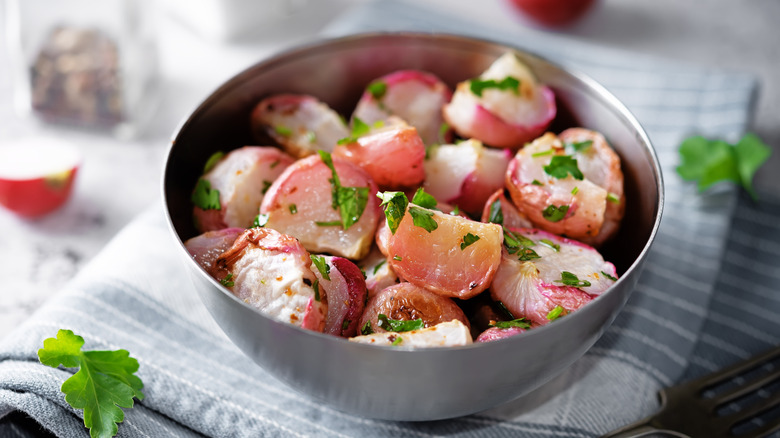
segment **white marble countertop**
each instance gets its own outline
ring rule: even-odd
[[[48,298],[59,290],[126,224],[139,212],[160,201],[160,177],[169,137],[177,125],[198,102],[223,81],[264,56],[299,42],[312,39],[334,16],[363,0],[310,1],[305,9],[277,27],[229,41],[221,41],[206,37],[184,26],[167,14],[160,14],[159,46],[161,54],[161,101],[153,122],[141,137],[123,141],[101,135],[51,128],[17,116],[11,103],[13,88],[4,36],[0,35],[0,133],[0,145],[21,137],[37,135],[56,136],[77,146],[85,157],[72,200],[59,211],[38,220],[23,220],[0,208],[0,338],[18,325]],[[711,66],[755,74],[761,82],[753,130],[775,149],[775,154],[757,176],[756,185],[766,191],[780,187],[780,77],[780,27],[775,24],[780,15],[780,2],[754,0],[704,0],[699,2],[622,0],[602,0],[590,14],[574,26],[553,31],[590,42],[707,66]],[[504,0],[480,1],[478,10],[470,0],[425,0],[428,4],[500,29],[532,25]]]

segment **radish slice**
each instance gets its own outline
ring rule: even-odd
[[[613,264],[605,261],[595,249],[579,242],[554,235],[541,230],[520,228],[512,230],[523,248],[511,254],[506,246],[503,250],[501,263],[491,286],[491,295],[494,300],[501,301],[515,318],[525,318],[531,322],[540,325],[548,324],[553,317],[575,311],[609,288],[616,281],[617,275]]]
[[[336,146],[332,155],[342,157],[359,166],[368,173],[382,190],[393,190],[408,187],[415,187],[421,184],[425,178],[425,170],[423,164],[425,156],[425,147],[416,129],[397,119],[393,123],[373,130],[368,134],[358,138],[353,142]]]
[[[426,179],[424,185],[425,190],[438,200],[456,205],[466,212],[476,215],[480,214],[487,200],[496,190],[503,188],[507,166],[512,156],[508,150],[498,150],[486,148],[478,141],[473,139],[454,145],[444,145],[430,148],[428,157],[425,161],[425,169]]]
[[[499,189],[489,197],[485,205],[482,214],[481,221],[484,222],[501,224],[509,228],[529,228],[533,227],[527,216],[520,212],[514,205],[511,200],[507,197],[504,189]]]
[[[517,149],[543,133],[557,113],[554,93],[546,86],[539,84],[531,71],[519,59],[514,53],[508,52],[496,60],[479,78],[458,84],[451,102],[445,106],[443,112],[445,120],[452,126],[459,135],[478,139],[490,146],[513,149]],[[518,81],[515,87],[488,87],[478,91],[481,95],[475,94],[473,82],[480,83],[491,80],[496,84],[504,83],[508,78]]]
[[[242,228],[227,228],[215,231],[210,231],[187,240],[185,243],[186,248],[196,262],[202,267],[207,270],[212,270],[216,261],[226,250],[230,248],[239,236],[246,230]]]
[[[375,194],[378,188],[372,178],[355,164],[338,157],[332,157],[332,161],[340,182],[341,186],[367,189],[366,204],[358,220],[345,229],[338,209],[333,209],[333,194],[332,171],[323,161],[320,156],[311,156],[300,160],[285,170],[269,189],[260,208],[262,214],[268,215],[265,226],[298,238],[305,248],[314,253],[328,253],[356,260],[365,256],[370,249],[380,214],[379,202]]]
[[[324,103],[311,96],[305,95],[282,94],[263,99],[254,109],[251,117],[252,129],[256,132],[265,131],[289,153],[297,158],[301,158],[313,154],[318,150],[331,152],[338,141],[349,135],[349,130],[340,116]]]
[[[353,263],[345,258],[326,256],[312,256],[312,263],[311,268],[318,280],[318,285],[328,304],[328,312],[324,332],[332,335],[347,337],[353,336],[357,333],[358,323],[363,311],[367,298],[367,289],[361,270]],[[319,265],[313,261],[320,260]]]
[[[295,238],[267,228],[254,228],[245,231],[226,252],[218,258],[210,273],[238,298],[270,317],[280,321],[302,326],[306,322],[306,328],[321,331],[325,327],[317,325],[317,321],[324,321],[327,313],[327,303],[317,300],[312,286],[316,278],[309,268],[312,262],[308,253]]]
[[[486,342],[493,341],[510,337],[518,335],[525,332],[526,330],[522,328],[518,327],[502,328],[495,327],[491,327],[484,331],[476,338],[474,342]]]
[[[365,282],[368,290],[369,299],[379,292],[379,291],[398,283],[399,279],[387,260],[387,258],[380,250],[377,246],[374,246],[369,254],[359,262],[359,267],[365,272],[366,276]]]
[[[396,115],[417,129],[423,141],[427,145],[451,141],[452,134],[450,129],[446,127],[442,130],[443,123],[442,108],[452,98],[452,93],[448,86],[435,76],[426,72],[412,70],[396,71],[371,82],[362,96],[353,114],[353,118],[358,117],[364,122],[370,124],[380,120],[387,120],[391,115]]]
[[[502,227],[498,225],[482,223],[409,204],[405,214],[395,232],[387,238],[386,249],[392,268],[404,279],[417,285],[428,289],[443,296],[467,299],[479,294],[489,286],[501,260]],[[414,216],[425,216],[436,225],[435,230],[414,224]]]
[[[387,332],[358,336],[350,338],[349,341],[359,343],[387,346],[403,349],[447,347],[461,346],[473,343],[468,327],[458,320],[452,320],[454,321],[444,322],[431,327],[410,331],[397,333],[393,332]]]
[[[199,181],[194,193],[195,197],[200,190],[216,191],[219,203],[213,206],[199,205],[194,197],[195,204],[193,212],[196,226],[201,232],[231,227],[249,228],[253,223],[265,194],[273,182],[288,166],[294,162],[293,158],[274,147],[247,146],[232,151],[220,159]],[[208,189],[201,188],[203,181],[208,182]]]

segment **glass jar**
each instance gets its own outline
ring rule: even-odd
[[[156,105],[158,60],[154,31],[153,9],[142,0],[7,0],[6,28],[12,64],[16,106],[25,114],[30,114],[45,122],[111,132],[123,137],[130,137],[138,133],[149,120]]]

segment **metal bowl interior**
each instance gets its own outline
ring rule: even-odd
[[[582,126],[602,132],[621,157],[626,184],[626,215],[619,235],[601,250],[607,260],[613,261],[622,277],[611,289],[585,307],[549,325],[505,340],[456,348],[408,351],[350,343],[346,340],[308,331],[271,320],[230,294],[194,262],[181,244],[181,253],[199,295],[225,333],[246,354],[271,374],[298,390],[343,411],[365,417],[395,420],[436,420],[477,412],[520,397],[553,378],[586,352],[604,332],[628,299],[659,225],[663,202],[663,182],[656,155],[642,127],[616,98],[588,77],[561,67],[532,54],[517,51],[542,82],[555,90],[559,113],[550,130],[557,133],[569,126]],[[348,117],[367,83],[379,76],[400,69],[417,69],[431,72],[453,87],[460,81],[477,76],[496,58],[513,48],[487,41],[449,35],[396,33],[359,35],[311,44],[262,61],[229,80],[202,103],[174,134],[163,178],[163,192],[171,230],[181,242],[197,234],[192,224],[190,193],[208,157],[217,150],[228,150],[257,143],[250,134],[249,113],[258,100],[278,92],[313,94]]]

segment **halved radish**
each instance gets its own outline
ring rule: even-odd
[[[193,211],[196,227],[202,232],[231,227],[250,228],[253,223],[265,194],[273,182],[295,159],[275,147],[246,146],[229,152],[215,163],[208,163],[211,167],[198,181],[192,195]]]
[[[349,135],[349,129],[339,115],[326,104],[311,96],[290,94],[282,94],[266,98],[256,105],[251,116],[252,129],[256,132],[265,131],[289,153],[298,158],[314,154],[319,150],[331,152],[338,141]]]
[[[446,126],[442,129],[443,125],[442,108],[452,98],[452,93],[448,86],[435,76],[429,73],[415,70],[404,70],[388,74],[371,82],[362,96],[353,114],[353,118],[356,117],[369,124],[382,120],[387,120],[391,115],[396,115],[417,129],[421,138],[426,145],[451,141],[451,130]]]
[[[210,231],[187,240],[185,243],[185,247],[196,262],[202,267],[207,270],[212,269],[216,261],[226,250],[230,248],[239,236],[244,233],[245,228],[226,228],[220,230]]]
[[[499,58],[478,78],[463,82],[458,85],[450,103],[445,106],[443,112],[445,120],[463,137],[477,139],[491,146],[512,149],[518,149],[544,132],[557,113],[554,93],[546,86],[538,83],[530,69],[512,52],[508,52]]]
[[[386,257],[377,246],[373,246],[371,252],[358,263],[359,267],[365,272],[366,276],[365,282],[368,290],[368,295],[370,299],[381,290],[398,283],[399,279],[388,262]]]
[[[312,255],[312,264],[311,269],[317,278],[319,291],[323,294],[328,306],[328,312],[324,332],[333,335],[347,337],[353,336],[357,333],[358,323],[363,311],[367,298],[366,284],[361,271],[353,262],[341,257],[321,256]]]
[[[359,208],[348,218],[343,216],[341,206],[334,202],[335,181],[332,170],[320,156],[312,156],[300,160],[285,170],[269,189],[260,209],[261,213],[268,216],[265,226],[293,236],[299,239],[305,248],[314,253],[328,253],[356,260],[365,256],[370,248],[381,212],[376,196],[377,186],[367,173],[351,162],[338,157],[331,158],[341,188],[356,188],[344,203],[355,204],[362,200],[364,207],[357,215]]]
[[[317,331],[323,331],[328,304],[317,298],[312,286],[316,278],[310,269],[311,261],[309,254],[295,238],[267,228],[251,228],[240,235],[231,248],[222,254],[210,270],[210,274],[219,281],[238,298],[272,318]]]
[[[505,226],[509,228],[532,228],[532,224],[525,214],[521,213],[514,205],[511,200],[507,197],[505,189],[499,189],[489,197],[484,206],[481,219],[482,222],[497,223]]]

